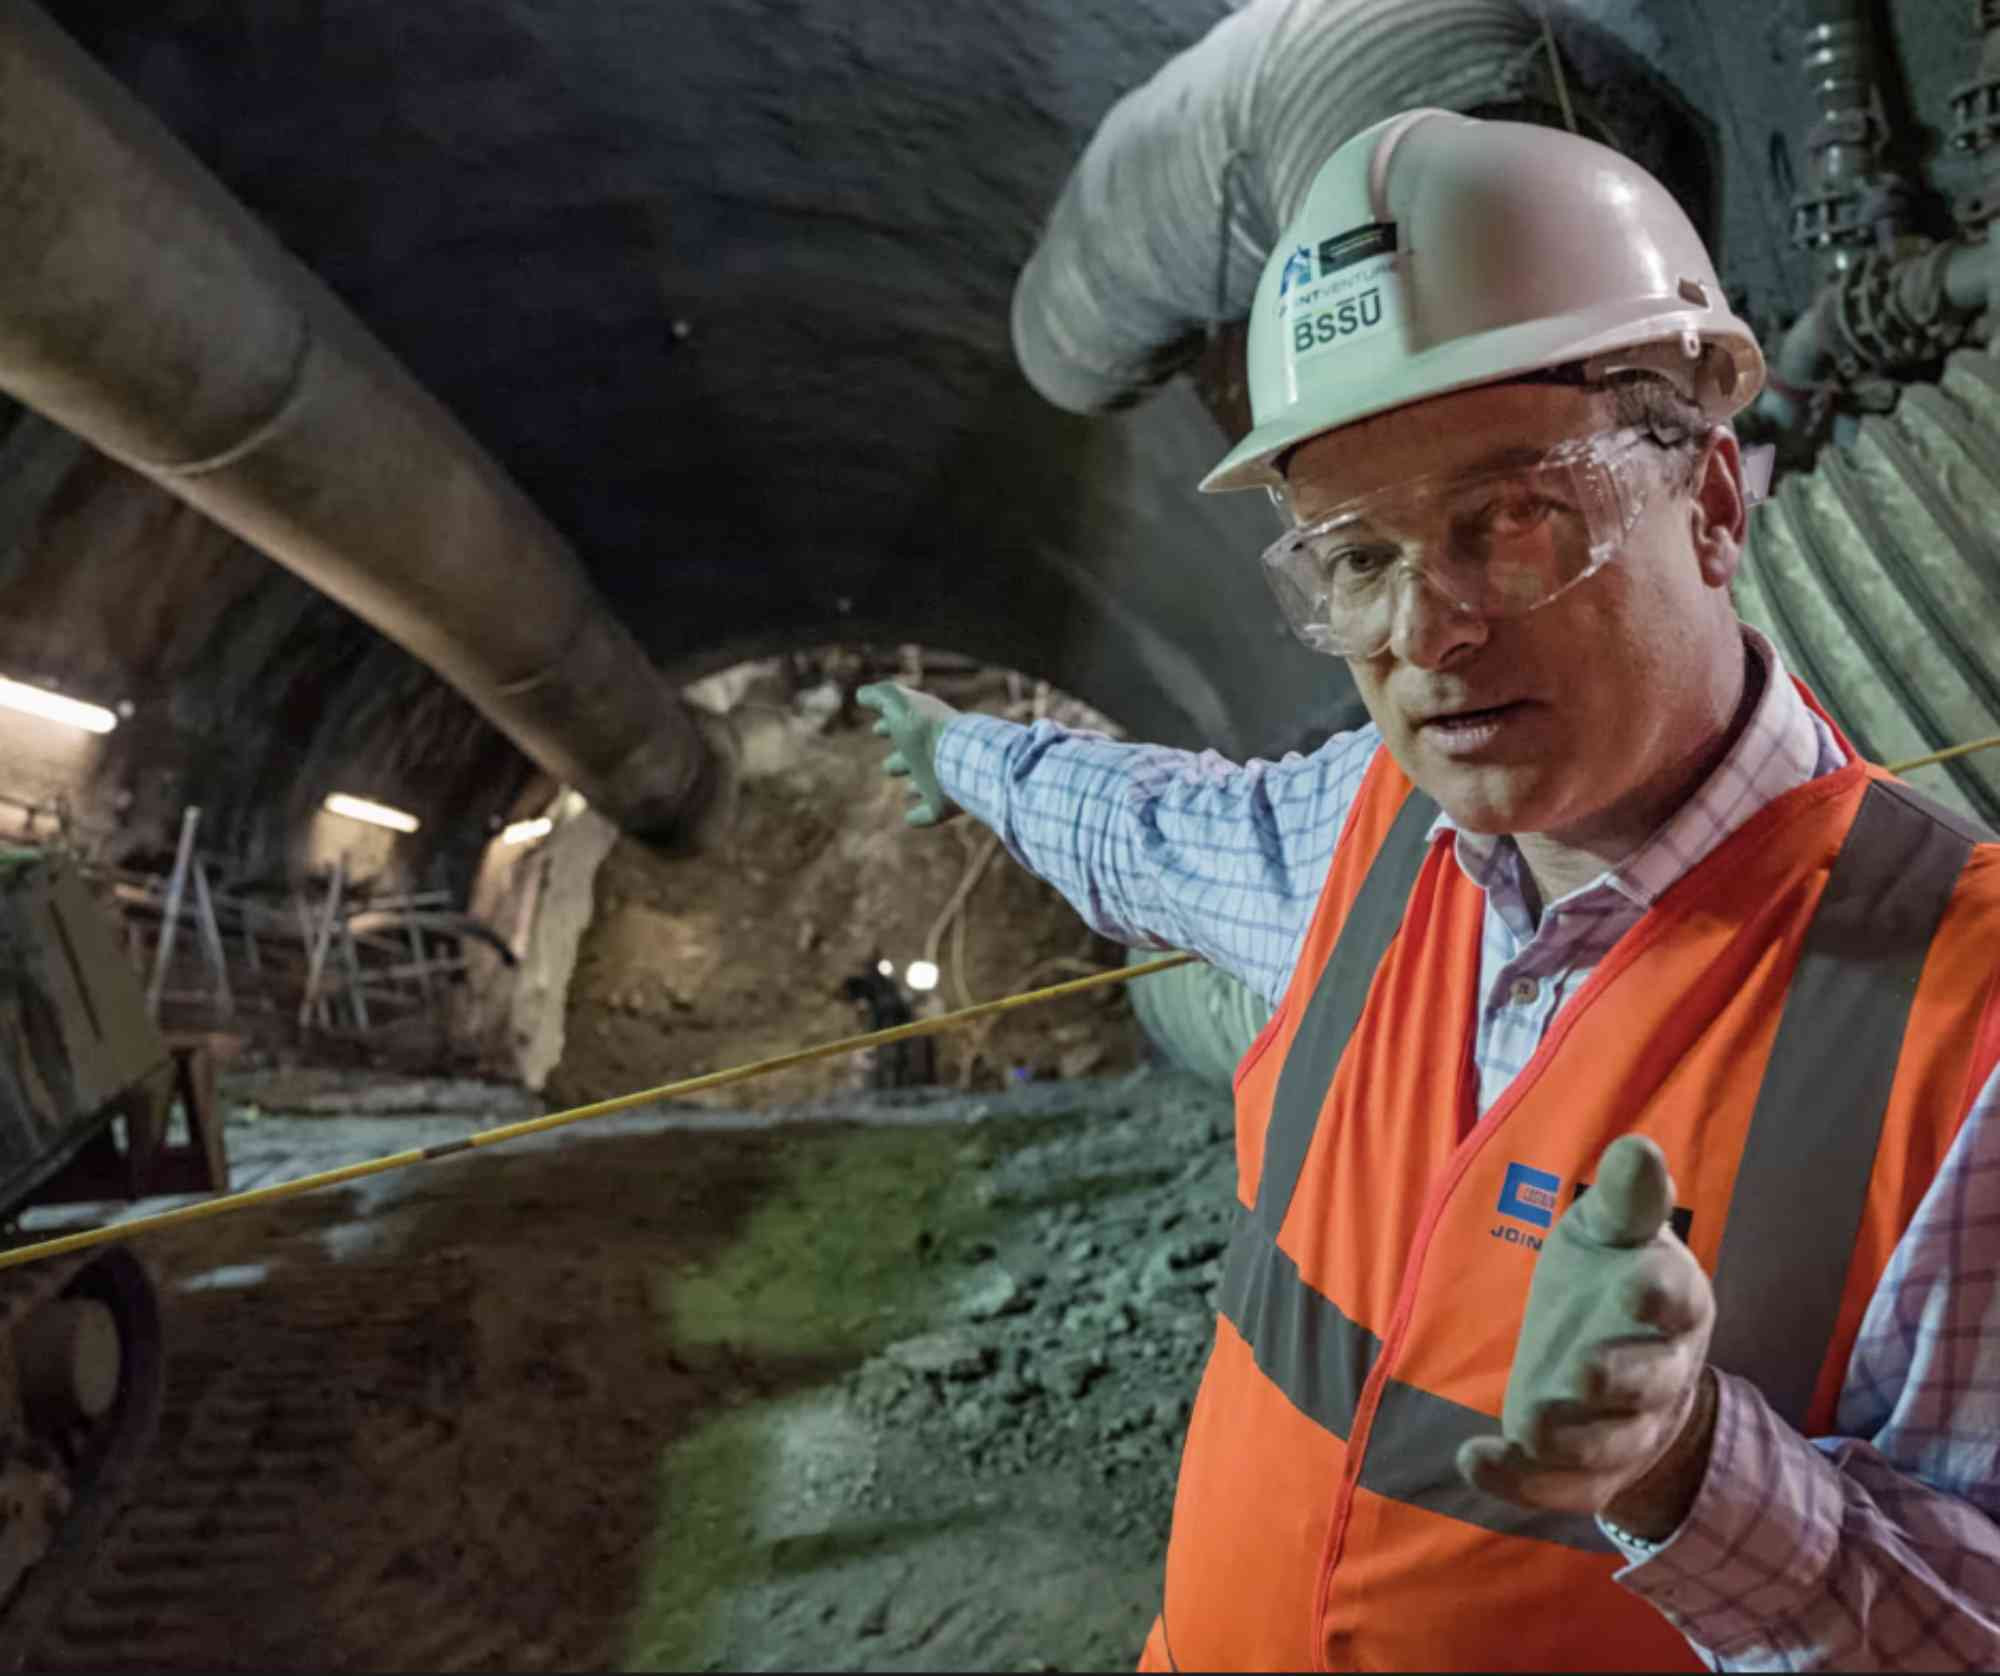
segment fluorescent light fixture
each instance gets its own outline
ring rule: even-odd
[[[0,705],[18,711],[98,734],[109,733],[117,724],[118,718],[112,711],[5,678],[0,678]]]
[[[367,800],[340,793],[332,793],[325,798],[324,807],[329,812],[367,823],[381,826],[405,833],[416,832],[421,824],[416,817],[405,812]]]
[[[500,840],[503,845],[518,845],[534,841],[545,836],[553,830],[554,822],[548,816],[510,823],[501,833]]]
[[[939,978],[939,969],[935,963],[925,960],[911,962],[905,979],[912,990],[919,993],[928,992],[936,988]]]
[[[893,978],[895,974],[895,966],[890,960],[883,958],[878,961],[877,969],[879,974],[885,977]]]

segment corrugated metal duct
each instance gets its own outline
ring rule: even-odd
[[[2000,358],[1963,349],[1949,357],[1942,383],[1907,385],[1891,414],[1864,418],[1852,443],[1825,446],[1810,472],[1790,474],[1754,516],[1736,592],[1741,615],[1775,639],[1789,665],[1820,695],[1859,751],[1876,762],[1904,761],[2000,732]],[[1907,778],[1926,792],[2000,831],[2000,754],[1989,750],[1913,771]]]

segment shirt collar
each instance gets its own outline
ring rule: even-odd
[[[1764,687],[1747,726],[1718,767],[1687,801],[1631,855],[1572,896],[1610,887],[1643,911],[1765,805],[1807,781],[1840,766],[1844,760],[1829,728],[1805,705],[1773,643],[1755,628],[1742,624],[1743,639],[1764,670]],[[1518,851],[1511,836],[1463,832],[1448,815],[1440,811],[1426,838],[1453,833],[1456,859],[1468,878],[1483,889],[1518,872]]]

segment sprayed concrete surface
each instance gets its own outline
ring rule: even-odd
[[[1212,1319],[1210,1297],[1232,1200],[1226,1099],[1179,1075],[1142,1072],[985,1095],[876,1093],[758,1112],[656,1107],[144,1239],[162,1286],[171,1365],[166,1418],[148,1466],[82,1587],[30,1662],[60,1669],[1129,1669],[1155,1605],[1175,1460]],[[238,1187],[471,1132],[487,1120],[465,1110],[378,1117],[283,1116],[245,1105],[230,1126]],[[84,1221],[89,1211],[35,1211],[34,1227]]]

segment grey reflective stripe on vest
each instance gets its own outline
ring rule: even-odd
[[[1406,798],[1365,877],[1280,1072],[1267,1130],[1256,1207],[1240,1219],[1231,1243],[1217,1306],[1250,1346],[1261,1370],[1308,1416],[1344,1440],[1380,1341],[1302,1281],[1292,1258],[1279,1248],[1275,1239],[1293,1196],[1333,1072],[1363,1009],[1375,972],[1402,922],[1411,889],[1427,852],[1426,835],[1439,810],[1434,801],[1414,790]]]
[[[1293,1198],[1328,1089],[1384,956],[1401,925],[1439,806],[1412,790],[1388,832],[1350,911],[1282,1068],[1268,1125],[1256,1209],[1240,1217],[1219,1295],[1219,1309],[1249,1345],[1258,1366],[1302,1413],[1344,1441],[1350,1432],[1363,1385],[1381,1349],[1381,1340],[1304,1281],[1275,1238]],[[1388,1446],[1369,1450],[1360,1481],[1373,1492],[1418,1504],[1484,1528],[1598,1552],[1614,1551],[1589,1518],[1530,1511],[1471,1490],[1456,1474],[1455,1455],[1460,1441],[1496,1430],[1494,1418],[1394,1379],[1385,1384],[1373,1434]]]
[[[1810,926],[1751,1122],[1733,1199],[1717,1273],[1718,1324],[1710,1359],[1753,1380],[1796,1425],[1804,1410],[1831,1337],[1917,976],[1976,832],[1908,789],[1877,782],[1867,790]],[[1307,1283],[1276,1242],[1333,1076],[1424,860],[1436,805],[1413,791],[1387,834],[1314,993],[1278,1081],[1255,1209],[1239,1218],[1218,1302],[1265,1374],[1302,1413],[1344,1441],[1382,1342]],[[1612,1551],[1592,1519],[1519,1509],[1464,1486],[1454,1467],[1459,1442],[1498,1431],[1498,1419],[1392,1378],[1384,1387],[1360,1481],[1370,1490],[1490,1530],[1597,1552]]]
[[[1440,809],[1428,796],[1413,789],[1405,800],[1370,867],[1310,1001],[1281,1071],[1265,1139],[1254,1223],[1274,1240],[1288,1211],[1335,1070],[1364,1007],[1376,973],[1404,918],[1411,890],[1429,849],[1425,838]]]
[[[1979,832],[1903,785],[1871,782],[1827,883],[1794,973],[1745,1144],[1715,1274],[1717,1317],[1709,1360],[1752,1381],[1782,1418],[1802,1430],[1818,1376],[1833,1337],[1915,990],[1935,932]]]

